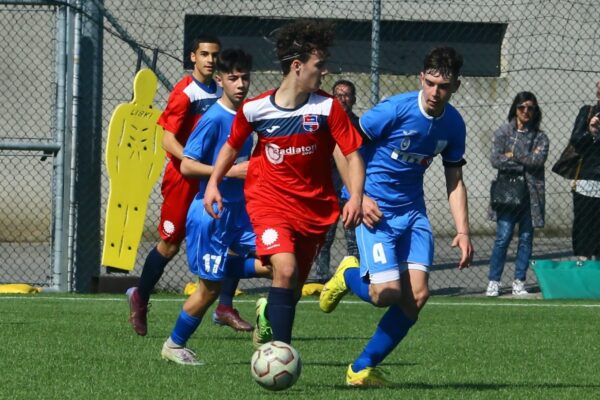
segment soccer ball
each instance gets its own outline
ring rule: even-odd
[[[286,389],[292,386],[299,378],[301,371],[301,360],[297,351],[290,345],[280,341],[271,341],[260,346],[253,355],[251,361],[251,375],[259,385],[269,390],[277,391]]]

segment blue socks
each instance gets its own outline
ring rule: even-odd
[[[163,274],[164,270],[170,259],[163,256],[159,253],[155,246],[148,255],[145,261],[138,285],[138,292],[142,301],[146,303],[148,302],[151,293]]]
[[[227,278],[243,279],[257,277],[255,266],[256,259],[252,257],[246,258],[241,257],[237,256],[228,256],[226,262],[225,270]]]
[[[226,262],[226,278],[223,280],[219,300],[219,305],[222,305],[232,307],[233,303],[233,299],[240,279],[256,277],[255,262],[256,258],[245,258],[237,256],[228,256]]]
[[[389,308],[380,321],[374,334],[362,352],[352,365],[352,371],[357,372],[367,367],[375,367],[401,342],[415,322],[407,318],[403,312],[398,306],[394,305]]]
[[[289,344],[291,341],[292,329],[295,316],[295,293],[293,289],[271,287],[268,295],[266,315],[271,324],[273,335],[272,340],[278,340]]]
[[[219,299],[219,305],[222,305],[232,307],[233,303],[233,298],[239,282],[239,279],[235,278],[227,277],[221,282],[221,287]]]
[[[349,268],[344,271],[344,277],[347,287],[357,296],[364,301],[373,304],[369,295],[369,284],[364,281],[363,280],[360,275],[360,268]]]
[[[187,341],[196,330],[201,322],[201,318],[194,317],[189,315],[183,310],[181,310],[170,337],[173,342],[179,346],[184,347]]]

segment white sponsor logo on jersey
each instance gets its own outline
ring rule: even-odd
[[[418,164],[427,168],[431,163],[433,159],[432,157],[419,154],[410,153],[399,151],[397,148],[392,151],[391,157],[392,159],[401,161],[409,163]]]
[[[277,145],[272,143],[267,143],[265,147],[267,159],[273,164],[278,164],[282,163],[285,155],[300,155],[304,156],[314,154],[318,146],[315,144],[309,146],[289,147],[285,148],[281,148]]]
[[[277,231],[276,230],[272,228],[268,228],[263,232],[261,236],[261,240],[265,246],[270,246],[274,244],[277,240],[279,236]]]

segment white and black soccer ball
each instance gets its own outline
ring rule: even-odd
[[[298,352],[290,345],[280,341],[271,341],[260,346],[253,355],[251,361],[251,375],[259,385],[269,390],[277,391],[286,389],[292,386],[299,378],[301,371],[301,360]]]

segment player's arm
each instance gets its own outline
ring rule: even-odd
[[[343,183],[347,187],[349,187],[348,168],[348,163],[345,157],[337,144],[334,149],[333,156],[335,163],[336,163],[336,167],[339,173]]]
[[[162,146],[164,150],[180,160],[183,160],[184,158],[183,150],[184,148],[180,142],[177,139],[174,133],[168,130],[165,130],[163,135],[162,142]]]
[[[214,166],[206,164],[188,157],[184,157],[181,164],[181,171],[184,176],[191,178],[203,178],[210,177],[214,170]],[[234,165],[229,169],[225,175],[227,177],[241,179],[245,179],[248,164],[248,160]]]
[[[254,130],[244,115],[244,108],[243,106],[238,109],[233,122],[230,136],[219,152],[211,175],[206,187],[204,198],[204,206],[209,215],[215,218],[219,218],[213,208],[213,204],[216,203],[219,214],[222,210],[222,198],[218,189],[218,185],[234,163],[245,141]],[[247,168],[247,164],[244,163],[240,168]]]
[[[469,267],[473,259],[474,251],[471,241],[468,214],[468,208],[467,191],[463,179],[462,166],[458,166],[445,165],[445,174],[447,191],[450,208],[455,224],[457,231],[456,235],[452,242],[452,247],[458,247],[461,251],[461,258],[458,265],[459,269]]]
[[[362,198],[362,222],[370,228],[373,228],[381,218],[382,214],[376,202],[367,195],[363,193]],[[348,163],[347,159],[342,153],[338,146],[336,146],[333,155],[339,173],[346,188],[349,188],[351,184],[349,176]]]
[[[221,149],[219,153],[206,187],[204,198],[204,207],[208,214],[215,218],[219,218],[218,214],[214,212],[213,206],[216,202],[219,214],[223,210],[222,199],[218,187],[218,185],[231,167],[236,159],[239,151],[226,142]]]
[[[176,134],[181,128],[184,122],[186,116],[190,111],[190,101],[186,94],[176,89],[171,92],[165,109],[158,120],[158,124],[162,126],[164,130],[162,141],[162,146],[165,151],[180,160],[183,160],[183,146],[177,139]]]
[[[342,211],[342,218],[345,228],[347,229],[355,227],[361,223],[362,217],[362,199],[364,187],[365,173],[365,168],[363,160],[359,152],[357,150],[346,155],[345,158],[347,162],[347,187],[350,197],[343,210]]]

